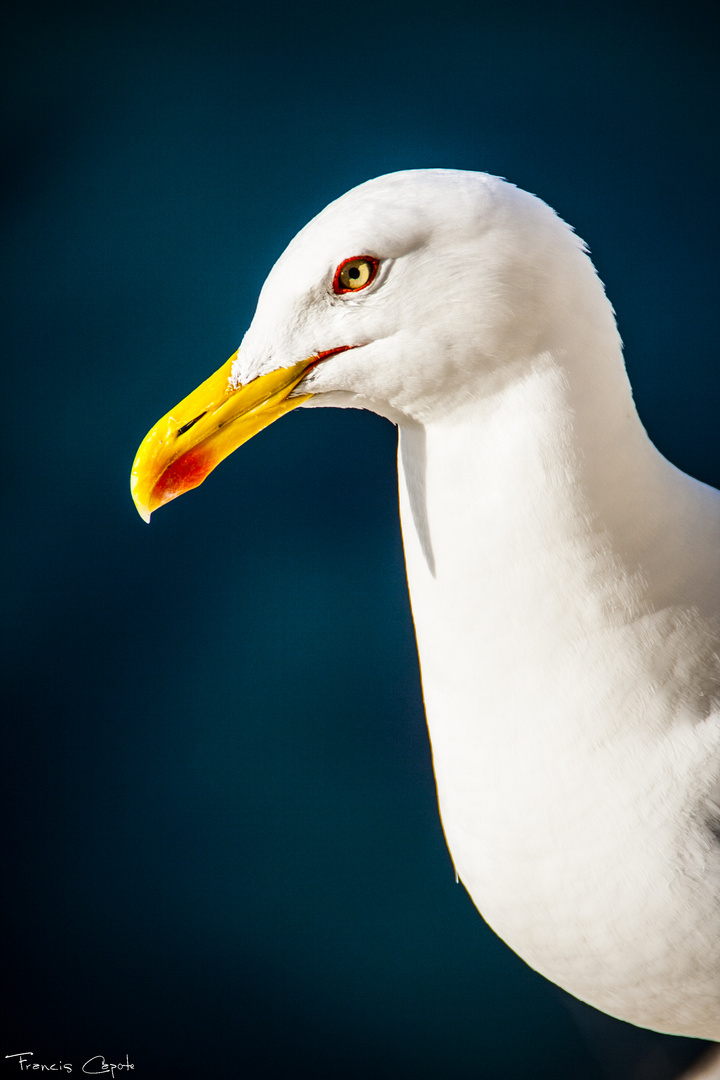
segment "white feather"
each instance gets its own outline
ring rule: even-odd
[[[296,391],[316,395],[306,404],[368,407],[398,423],[400,499],[407,566],[442,820],[456,869],[484,917],[529,964],[577,996],[618,1017],[662,1031],[720,1040],[720,714],[719,710],[720,496],[672,467],[652,446],[635,412],[612,310],[582,243],[545,203],[498,179],[481,174],[436,170],[395,174],[364,184],[329,206],[295,238],[270,274],[235,366],[236,382],[341,346],[355,347],[319,364]],[[363,292],[336,296],[330,287],[337,264],[359,254],[380,259],[378,278]]]

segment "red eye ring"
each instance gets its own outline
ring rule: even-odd
[[[378,260],[372,256],[366,255],[361,255],[345,259],[336,269],[333,281],[333,291],[339,295],[354,292],[358,292],[370,285],[375,278],[379,264]]]

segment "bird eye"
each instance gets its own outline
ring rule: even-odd
[[[334,292],[338,294],[361,290],[371,283],[375,276],[378,268],[378,260],[370,256],[360,256],[345,260],[338,266],[334,276],[333,287]]]

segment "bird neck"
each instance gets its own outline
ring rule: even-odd
[[[542,353],[525,365],[523,374],[488,393],[469,394],[467,402],[433,423],[400,425],[399,459],[401,510],[411,579],[434,581],[446,588],[464,576],[466,590],[492,573],[517,572],[525,562],[536,578],[541,571],[536,561],[542,551],[552,558],[552,591],[558,591],[557,569],[567,573],[587,556],[595,563],[599,545],[619,555],[643,543],[655,524],[648,516],[648,505],[666,464],[649,441],[637,415],[618,346],[617,355],[574,364],[567,353]]]
[[[627,627],[635,633],[642,617],[663,606],[667,575],[657,571],[669,559],[675,568],[666,588],[683,593],[683,563],[693,559],[671,511],[674,478],[694,484],[671,467],[652,446],[637,416],[619,353],[585,366],[585,380],[576,379],[569,357],[539,356],[524,378],[434,424],[401,426],[399,460],[400,501],[408,575],[429,719],[447,712],[450,724],[477,724],[478,702],[488,701],[498,724],[538,713],[538,687],[544,686],[549,710],[556,695],[572,710],[563,682],[577,661],[578,648],[627,649]],[[695,511],[686,506],[685,525]]]

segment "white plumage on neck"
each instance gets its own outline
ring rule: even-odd
[[[487,406],[477,406],[443,424],[401,428],[399,461],[403,537],[443,825],[458,873],[487,921],[534,967],[590,1003],[625,1019],[672,1032],[720,1038],[720,851],[711,830],[713,782],[717,775],[718,729],[707,694],[716,643],[712,622],[697,609],[717,588],[714,578],[699,584],[693,544],[685,544],[657,503],[676,478],[636,424],[632,478],[626,455],[599,444],[611,490],[620,479],[630,488],[609,515],[607,488],[596,489],[597,464],[583,454],[565,377],[549,365]],[[673,600],[663,577],[654,584],[658,539],[675,553],[674,572],[686,561],[686,580],[676,581]],[[688,532],[706,544],[717,524],[703,518],[701,496]]]
[[[439,171],[394,174],[361,186],[328,207],[295,238],[268,278],[232,374],[236,383],[344,345],[353,347],[316,366],[296,390],[314,395],[304,407],[332,405],[370,408],[399,424],[400,511],[442,819],[457,871],[486,919],[530,964],[578,996],[616,1016],[656,1029],[720,1040],[720,720],[718,698],[720,500],[717,493],[677,471],[651,445],[634,410],[613,313],[582,244],[544,203],[494,177]],[[335,265],[362,254],[379,260],[378,280],[358,296],[335,296],[329,286]]]

